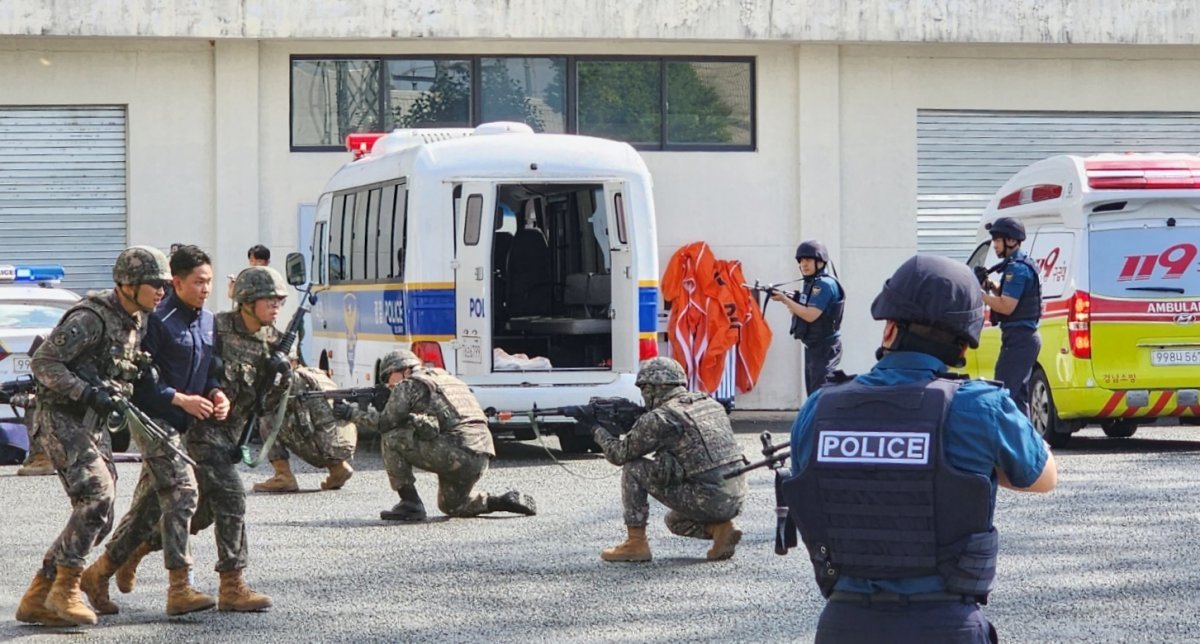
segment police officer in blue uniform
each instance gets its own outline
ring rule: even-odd
[[[860,377],[838,377],[807,400],[793,425],[791,439],[792,476],[781,479],[780,490],[813,563],[817,584],[828,601],[819,621],[816,639],[819,643],[868,642],[996,642],[995,631],[979,609],[992,588],[999,542],[992,522],[998,485],[1019,491],[1048,492],[1057,483],[1054,460],[1040,436],[999,385],[981,380],[968,380],[946,373],[948,366],[962,367],[967,347],[977,347],[983,320],[983,307],[977,281],[967,266],[942,257],[918,255],[906,261],[886,283],[870,309],[874,319],[886,321],[877,365]]]
[[[810,395],[826,382],[827,377],[834,373],[840,363],[842,352],[840,329],[845,303],[844,289],[836,278],[825,271],[830,262],[828,251],[820,241],[811,240],[800,243],[795,256],[803,276],[803,288],[789,295],[779,291],[772,291],[771,299],[784,303],[793,315],[790,331],[794,338],[801,340],[805,348],[804,368],[806,392]]]
[[[1001,328],[1001,347],[995,367],[995,378],[1006,386],[1018,408],[1029,416],[1029,384],[1033,366],[1042,347],[1038,327],[1042,310],[1040,272],[1036,265],[1020,247],[1026,236],[1024,226],[1014,218],[1002,217],[985,226],[991,234],[994,252],[1003,260],[1000,268],[1001,284],[985,281],[983,299],[992,312],[990,320]]]

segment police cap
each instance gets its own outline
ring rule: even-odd
[[[950,333],[973,348],[977,348],[984,318],[981,291],[971,269],[964,264],[944,257],[927,255],[916,255],[905,261],[886,282],[870,307],[873,319],[926,324]]]

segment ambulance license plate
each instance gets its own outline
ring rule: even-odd
[[[1151,363],[1155,366],[1177,366],[1200,365],[1200,348],[1195,349],[1156,349],[1151,351]]]

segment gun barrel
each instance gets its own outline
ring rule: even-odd
[[[775,454],[767,458],[741,467],[727,473],[722,477],[725,479],[731,479],[757,469],[764,467],[772,467],[777,463],[781,463],[790,457],[790,454]]]

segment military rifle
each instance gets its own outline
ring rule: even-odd
[[[552,408],[539,408],[535,405],[527,414],[532,424],[536,425],[538,417],[553,416],[564,416],[573,418],[580,422],[601,426],[614,435],[620,435],[630,431],[638,418],[646,412],[645,408],[624,398],[616,397],[594,397],[585,405],[577,405]],[[512,412],[507,413],[511,418]]]
[[[115,409],[106,420],[106,426],[110,433],[114,433],[127,426],[131,431],[135,431],[151,442],[155,442],[168,449],[189,465],[196,466],[196,462],[186,453],[169,440],[170,434],[159,426],[147,415],[115,387],[102,383],[95,371],[81,370],[76,374],[89,385],[103,389],[109,396]]]
[[[14,398],[23,395],[34,393],[36,386],[36,382],[31,375],[26,375],[11,381],[0,383],[0,404],[10,404],[16,406],[20,406],[13,402]]]
[[[772,284],[762,284],[759,280],[755,280],[753,284],[747,284],[743,283],[742,287],[754,293],[756,301],[760,303],[761,311],[765,313],[766,308],[771,300],[770,296],[777,293],[793,299],[797,299],[796,295],[797,291],[784,291],[781,287],[801,281],[803,278],[790,281]]]
[[[784,463],[790,456],[790,441],[773,445],[771,433],[765,431],[759,436],[763,446],[761,452],[765,459],[747,465],[725,474],[724,479],[730,479],[742,475],[755,469],[765,467],[775,472],[776,512],[777,522],[775,540],[775,553],[781,555],[786,555],[789,549],[798,545],[798,536],[797,529],[784,500],[782,485],[786,475],[781,469]]]
[[[986,292],[999,294],[999,289],[994,285],[990,283],[989,276],[990,274],[999,272],[1004,266],[1007,260],[1004,260],[987,269],[983,265],[973,267],[972,269],[981,286]]]
[[[366,411],[369,406],[374,406],[376,410],[382,411],[390,394],[390,389],[381,383],[371,386],[321,391],[309,391],[293,395],[297,400],[321,399],[356,403],[360,411]]]

